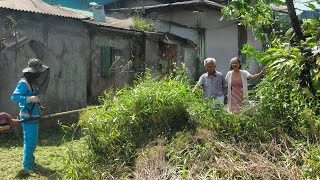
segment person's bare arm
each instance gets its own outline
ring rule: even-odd
[[[198,82],[193,89],[192,93],[193,92],[195,92],[197,88],[200,88],[198,87],[202,88],[200,84],[198,83],[200,82]]]
[[[262,71],[256,74],[252,75],[251,75],[247,78],[250,80],[255,80],[260,77],[261,77],[263,73],[264,73],[268,70],[268,66],[264,66],[262,70],[260,70]]]

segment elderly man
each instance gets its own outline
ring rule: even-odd
[[[219,103],[224,104],[224,100],[223,89],[225,83],[221,72],[216,71],[216,60],[213,58],[208,58],[204,60],[204,65],[207,72],[202,75],[201,76],[197,84],[194,89],[195,90],[199,85],[202,89],[204,94],[204,98],[209,99],[207,98],[211,98],[216,101],[215,102],[219,101]]]

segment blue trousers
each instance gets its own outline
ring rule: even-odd
[[[38,139],[38,130],[39,124],[37,123],[28,124],[26,123],[22,123],[23,131],[24,142],[23,157],[23,164],[24,170],[33,170],[35,163],[34,151],[35,151],[37,145]]]

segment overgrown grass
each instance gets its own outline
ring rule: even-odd
[[[89,109],[81,116],[80,124],[83,128],[85,140],[81,147],[71,149],[64,173],[64,178],[79,179],[151,179],[157,176],[167,179],[174,178],[196,178],[267,179],[286,178],[290,179],[296,176],[300,178],[319,178],[318,166],[320,162],[318,158],[319,146],[308,142],[307,138],[295,139],[289,136],[284,126],[275,119],[269,116],[262,117],[258,106],[250,108],[240,115],[229,114],[222,109],[213,106],[212,102],[202,100],[201,91],[193,93],[192,88],[188,83],[186,71],[177,71],[174,76],[170,76],[163,78],[153,78],[149,75],[138,80],[133,86],[118,90],[115,96],[111,96],[106,93],[102,99],[103,108]],[[160,146],[156,139],[160,139]]]
[[[66,135],[60,131],[40,131],[40,142],[36,152],[36,161],[38,165],[33,174],[23,174],[21,163],[22,155],[22,141],[12,135],[4,135],[0,140],[1,174],[6,174],[2,179],[13,179],[17,178],[40,179],[55,178],[68,179],[320,179],[320,147],[316,140],[320,137],[316,133],[312,134],[308,127],[317,127],[317,124],[306,126],[302,123],[289,123],[296,126],[288,126],[288,123],[282,123],[291,118],[278,119],[272,114],[278,111],[268,112],[267,107],[258,103],[254,106],[247,109],[240,115],[229,114],[221,108],[213,106],[213,102],[203,100],[201,91],[192,92],[192,87],[188,84],[187,71],[175,71],[175,75],[163,78],[153,77],[149,74],[137,80],[133,87],[127,87],[118,91],[112,96],[107,93],[101,98],[102,108],[91,108],[82,114],[79,123],[82,129],[82,138]],[[68,132],[78,132],[78,126],[71,127],[61,126]],[[313,107],[312,106],[298,106],[305,112]],[[312,119],[319,120],[317,116],[311,113],[306,120]],[[281,112],[276,105],[269,104],[269,106]],[[70,137],[63,145],[60,141],[66,137]],[[296,116],[298,121],[304,120],[303,116]],[[295,112],[294,106],[286,109]],[[273,102],[280,103],[280,98]],[[290,131],[296,133],[293,137]]]
[[[152,77],[148,72],[146,77],[138,79],[133,87],[127,87],[117,91],[115,95],[105,94],[101,99],[102,107],[89,109],[81,115],[79,123],[82,129],[81,139],[73,133],[64,134],[65,131],[48,129],[44,132],[40,132],[40,141],[36,153],[37,168],[32,174],[26,174],[22,169],[22,140],[10,134],[2,135],[0,150],[1,174],[5,174],[2,179],[17,179],[21,178],[34,179],[136,179],[295,179],[320,179],[320,147],[317,143],[318,134],[306,135],[307,126],[303,126],[303,132],[300,126],[291,126],[296,134],[292,137],[285,119],[281,121],[271,114],[263,116],[267,110],[266,106],[261,109],[261,103],[247,109],[240,115],[229,114],[221,108],[213,106],[213,102],[203,100],[201,91],[192,92],[192,88],[188,83],[186,71],[176,71],[174,76],[170,76],[163,78]],[[68,132],[78,132],[78,126],[71,127],[61,126]],[[309,114],[310,118],[319,118]],[[304,119],[300,115],[299,120]]]
[[[134,25],[134,29],[140,30],[142,31],[155,32],[156,30],[155,26],[152,22],[148,22],[147,20],[142,19],[141,15],[135,15],[133,19]]]

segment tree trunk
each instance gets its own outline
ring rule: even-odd
[[[286,0],[286,3],[288,11],[292,26],[296,34],[297,40],[299,43],[301,40],[305,40],[305,38],[302,32],[300,24],[298,18],[296,14],[294,5],[293,0]]]
[[[300,85],[303,87],[307,87],[313,95],[317,101],[317,99],[316,92],[313,86],[311,75],[311,69],[312,59],[312,54],[311,50],[307,50],[307,51],[301,46],[300,42],[301,40],[305,40],[305,38],[302,32],[300,23],[295,11],[293,0],[286,0],[286,3],[288,11],[292,26],[294,30],[296,39],[295,40],[297,44],[300,48],[302,53],[303,53],[303,58],[301,61],[302,70],[300,76]]]

